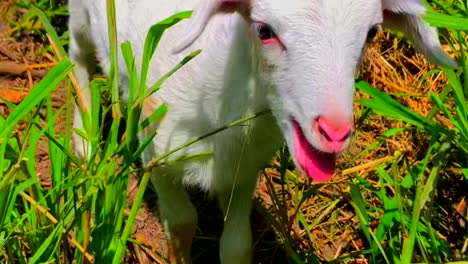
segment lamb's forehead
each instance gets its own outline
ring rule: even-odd
[[[307,17],[319,16],[323,18],[341,16],[353,16],[366,18],[381,13],[382,7],[382,0],[252,0],[253,16],[259,16],[264,18],[273,17],[274,19],[289,18],[295,17],[298,18],[302,16]]]

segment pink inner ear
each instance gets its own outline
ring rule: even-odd
[[[236,11],[240,9],[241,1],[237,1],[233,0],[229,1],[230,0],[223,0],[221,1],[220,10],[223,12],[232,12]]]
[[[383,16],[386,17],[392,16],[394,15],[394,11],[393,13],[392,11],[388,9],[384,9],[383,12]]]

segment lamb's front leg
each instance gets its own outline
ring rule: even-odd
[[[218,196],[221,209],[222,208],[225,219],[223,231],[220,242],[220,253],[221,263],[226,264],[247,264],[252,262],[252,237],[250,220],[250,216],[252,208],[252,203],[253,193],[256,186],[256,176],[252,174],[251,179],[242,183],[237,183],[233,189],[224,190],[223,192],[218,192]]]
[[[172,254],[171,258],[176,258],[170,260],[180,264],[186,264],[191,263],[190,253],[191,249],[192,239],[195,233],[197,224],[197,213],[195,208],[191,202],[187,193],[182,184],[175,180],[175,175],[171,173],[165,174],[160,171],[153,170],[152,182],[157,191],[158,197],[158,202],[160,214],[167,238],[169,243],[169,247]]]
[[[96,48],[91,35],[91,26],[89,22],[89,18],[86,4],[80,0],[69,0],[70,16],[69,20],[70,40],[70,57],[75,64],[74,73],[84,97],[85,103],[90,107],[91,95],[89,88],[90,75],[92,75],[96,66],[96,56],[95,52]],[[90,147],[88,142],[87,142],[74,132],[73,137],[76,153],[82,158],[89,157]],[[83,124],[81,112],[75,103],[74,112],[74,118],[73,127],[78,130],[83,130]]]

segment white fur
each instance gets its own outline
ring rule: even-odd
[[[292,116],[301,126],[309,143],[320,150],[319,136],[312,126],[313,120],[322,115],[330,115],[336,118],[352,118],[353,110],[354,75],[364,47],[367,33],[372,26],[383,23],[382,8],[399,14],[393,17],[402,20],[385,22],[408,34],[420,50],[436,62],[453,67],[453,63],[441,51],[435,30],[426,25],[418,16],[424,12],[424,6],[417,0],[237,0],[245,8],[237,13],[227,13],[217,10],[223,0],[116,0],[119,42],[131,40],[139,65],[146,33],[150,26],[178,11],[195,9],[194,18],[173,27],[164,36],[152,62],[148,82],[152,84],[181,60],[190,50],[203,49],[202,53],[168,80],[160,91],[152,98],[153,102],[163,102],[169,105],[168,114],[158,127],[158,135],[143,156],[144,163],[186,142],[223,125],[270,107],[274,115],[263,116],[245,125],[226,130],[175,154],[172,158],[185,154],[196,154],[206,150],[212,152],[212,157],[154,169],[153,183],[158,191],[160,212],[169,238],[180,263],[189,263],[191,239],[197,223],[196,213],[182,185],[196,185],[216,195],[226,217],[220,248],[221,263],[251,263],[251,239],[249,216],[252,205],[251,199],[256,183],[258,170],[265,166],[284,139],[292,149]],[[89,73],[94,66],[94,50],[107,71],[109,64],[105,1],[81,0],[70,0],[71,57],[76,61],[76,72],[82,87],[88,87]],[[285,46],[262,46],[246,19],[271,24]],[[77,112],[74,126],[81,127],[81,119]],[[124,64],[120,63],[121,77],[126,75]],[[145,106],[149,110],[157,108],[155,104]],[[139,136],[146,139],[150,130]],[[184,52],[172,54],[173,49]]]

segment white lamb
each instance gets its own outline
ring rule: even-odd
[[[145,103],[144,114],[149,115],[163,102],[169,106],[168,114],[158,126],[158,135],[143,156],[145,162],[225,124],[268,108],[274,113],[257,118],[244,126],[235,127],[210,137],[176,154],[195,154],[205,151],[213,152],[209,158],[154,169],[152,181],[158,192],[160,212],[171,247],[179,263],[190,263],[190,246],[197,223],[196,212],[184,189],[184,185],[198,186],[217,196],[226,218],[220,244],[221,263],[251,263],[252,242],[249,218],[252,206],[252,195],[256,186],[258,170],[266,165],[285,139],[296,164],[305,174],[317,181],[325,181],[331,178],[335,165],[335,158],[349,143],[353,125],[353,109],[354,77],[367,40],[372,39],[380,25],[402,31],[429,60],[447,67],[457,66],[442,50],[435,30],[421,18],[427,8],[418,0],[116,0],[118,35],[119,42],[129,40],[133,46],[139,63],[146,33],[150,26],[179,11],[194,10],[193,18],[171,28],[164,37],[152,63],[148,83],[153,83],[191,51],[202,49],[202,53],[169,79],[161,90]],[[71,57],[76,63],[75,72],[82,87],[87,87],[97,54],[105,70],[109,68],[109,47],[107,39],[106,9],[104,0],[70,0]],[[121,60],[120,73],[124,80],[127,73]],[[81,120],[77,111],[75,126],[81,127]]]

